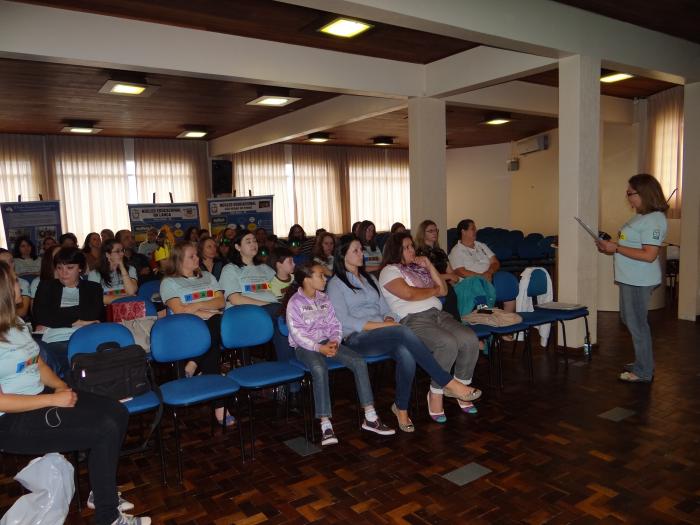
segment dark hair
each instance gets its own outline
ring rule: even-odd
[[[246,266],[245,265],[242,259],[240,251],[236,247],[237,244],[240,247],[242,240],[248,235],[252,235],[255,239],[255,233],[248,230],[242,230],[238,232],[233,241],[233,246],[230,252],[229,257],[232,263],[240,267]],[[257,253],[256,254],[253,259],[253,264],[256,265],[260,264],[260,260]]]
[[[289,248],[282,246],[273,249],[270,254],[265,263],[272,268],[275,272],[277,271],[276,262],[282,264],[288,258],[293,258],[294,256],[293,252]]]
[[[107,257],[112,251],[115,244],[119,244],[123,247],[122,243],[115,238],[111,238],[104,241],[101,246],[101,253],[96,268],[102,279],[108,287],[112,287],[110,265]]]
[[[54,279],[54,273],[55,269],[54,260],[54,248],[58,247],[60,251],[60,245],[55,245],[57,246],[53,246],[44,252],[42,258],[39,277],[40,281]]]
[[[131,233],[131,231],[127,229],[121,229],[116,232],[114,239],[116,240],[123,245],[123,236],[127,233]]]
[[[353,235],[357,235],[356,229],[360,227],[362,223],[361,221],[357,221],[353,223],[351,228],[351,232]]]
[[[199,238],[199,228],[195,226],[191,226],[185,231],[183,239],[188,242],[198,242]],[[193,232],[197,232],[197,240],[193,241],[191,238]]]
[[[471,219],[463,219],[456,225],[458,239],[461,239],[462,231],[464,230],[468,230],[471,226],[475,224],[475,222]]]
[[[307,278],[311,277],[313,273],[313,267],[317,266],[321,266],[318,262],[308,261],[296,266],[293,275],[294,277],[290,286],[286,288],[285,293],[281,301],[281,306],[279,311],[279,315],[286,316],[286,310],[290,299],[303,285],[303,281]]]
[[[79,266],[81,273],[85,271],[86,265],[86,259],[84,253],[77,248],[69,247],[63,247],[54,255],[53,260],[54,268],[61,264],[66,265],[76,264]]]
[[[77,247],[78,243],[78,240],[75,234],[71,233],[72,232],[68,232],[61,235],[58,242],[59,244],[63,244],[66,240],[71,239]]]
[[[377,234],[376,230],[376,226],[370,220],[366,220],[361,222],[357,235],[363,247],[369,246],[373,251],[377,249],[376,240]],[[370,226],[374,229],[374,235],[370,241],[366,241],[366,233]]]
[[[292,225],[289,231],[287,239],[289,243],[293,240],[305,241],[306,239],[306,234],[303,228],[299,224],[296,224]],[[296,235],[292,232],[297,229],[301,229],[301,236]]]
[[[204,259],[203,252],[205,244],[209,241],[213,242],[217,250],[217,256],[218,254],[218,250],[219,244],[211,237],[204,237],[199,240],[197,244],[197,254],[201,263]],[[217,257],[215,254],[215,259]]]
[[[400,232],[390,235],[385,244],[381,266],[383,268],[388,265],[393,264],[401,264],[403,257],[403,240],[407,238],[413,242],[411,234],[407,231],[403,232]]]
[[[312,251],[312,256],[317,257],[321,259],[325,259],[325,255],[323,249],[323,242],[326,237],[332,237],[334,244],[334,252],[335,250],[336,242],[335,235],[325,231],[317,235]]]
[[[13,257],[18,259],[21,258],[20,250],[20,246],[22,242],[27,242],[31,248],[30,257],[32,260],[36,260],[37,256],[36,252],[36,248],[34,244],[28,236],[20,236],[15,241],[12,253],[13,253]]]
[[[407,228],[403,224],[399,222],[395,222],[391,227],[390,229],[390,233],[396,233],[399,229],[403,229],[405,231]]]
[[[637,174],[628,180],[629,185],[638,193],[642,204],[640,211],[642,215],[657,211],[664,213],[668,210],[669,206],[666,201],[662,188],[657,179],[648,174]]]
[[[94,235],[96,235],[99,239],[100,237],[100,242],[102,242],[100,234],[96,232],[91,232],[87,234],[87,235],[82,246],[82,251],[85,253],[89,253],[91,250],[90,242],[90,238]]]
[[[345,265],[345,256],[353,242],[359,242],[359,240],[355,238],[351,238],[340,244],[337,249],[335,254],[333,266],[334,274],[334,278],[337,278],[351,290],[354,292],[359,289],[359,288],[351,284],[347,276],[348,271]],[[369,274],[362,265],[358,269],[359,274],[374,288],[378,295],[380,295],[379,289]]]

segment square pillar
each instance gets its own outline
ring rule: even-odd
[[[599,215],[600,116],[600,59],[583,56],[573,56],[559,60],[559,190],[558,213],[559,250],[558,259],[558,301],[580,303],[588,306],[590,313],[589,323],[592,341],[596,342],[597,308],[597,263],[598,253],[592,239],[573,219],[577,216],[597,231]],[[584,342],[585,329],[581,320],[567,322],[567,343],[573,347],[581,347]]]
[[[410,212],[411,228],[415,229],[422,220],[429,219],[435,221],[440,230],[439,243],[446,250],[446,231],[451,225],[447,225],[446,150],[446,126],[445,101],[431,98],[415,98],[408,101],[409,129],[410,204]]]
[[[683,150],[681,224],[678,314],[679,319],[695,321],[700,312],[700,279],[699,275],[700,245],[700,150],[698,146],[700,142],[700,83],[694,83],[684,86],[684,129]]]

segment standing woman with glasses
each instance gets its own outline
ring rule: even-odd
[[[620,230],[617,242],[599,239],[596,242],[599,252],[614,256],[615,281],[619,286],[621,319],[628,329],[632,338],[635,356],[635,361],[624,366],[625,371],[620,374],[619,379],[626,382],[651,382],[654,374],[654,362],[650,329],[647,319],[649,302],[652,292],[662,281],[662,273],[658,257],[659,249],[665,238],[667,231],[667,223],[665,214],[669,207],[659,183],[654,177],[648,174],[638,174],[629,179],[626,192],[628,203],[636,213]]]
[[[108,239],[102,245],[100,257],[96,267],[88,275],[88,280],[101,284],[103,291],[103,300],[105,305],[109,305],[115,300],[123,297],[136,295],[138,288],[138,277],[134,267],[126,265],[124,261],[124,249],[122,244],[113,239]]]

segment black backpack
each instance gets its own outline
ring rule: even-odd
[[[71,387],[77,390],[81,390],[108,397],[117,400],[123,400],[144,394],[152,390],[155,384],[146,352],[141,346],[135,344],[121,347],[116,342],[107,342],[99,345],[95,353],[86,353],[76,354],[71,361]]]

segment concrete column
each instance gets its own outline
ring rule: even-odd
[[[415,229],[421,221],[432,218],[440,227],[440,236],[439,241],[442,247],[446,249],[446,229],[451,226],[447,222],[446,154],[446,128],[445,101],[431,98],[415,98],[408,101],[409,127],[410,198],[410,206],[411,228]]]
[[[700,279],[699,275],[700,245],[700,150],[698,146],[700,142],[700,83],[695,83],[684,86],[684,130],[682,186],[681,233],[681,245],[678,312],[679,319],[695,321],[700,312]]]
[[[558,301],[586,304],[590,311],[589,324],[593,343],[597,340],[597,251],[591,238],[574,220],[574,216],[580,217],[594,229],[598,229],[599,207],[600,112],[600,59],[584,56],[573,56],[559,60],[559,225]],[[583,322],[578,320],[567,323],[567,344],[573,347],[582,347],[585,332]]]

